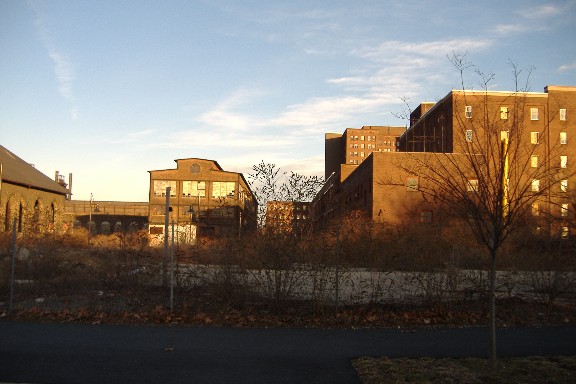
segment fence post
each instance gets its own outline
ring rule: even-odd
[[[170,197],[171,187],[166,187],[165,193],[166,195],[165,218],[164,239],[164,250],[162,268],[162,284],[165,288],[167,284],[167,260],[168,254],[169,226],[170,204]]]
[[[170,311],[172,314],[173,310],[173,299],[174,293],[173,295],[174,281],[174,220],[172,220],[172,229],[171,250],[171,256],[170,271],[171,275],[170,286]]]

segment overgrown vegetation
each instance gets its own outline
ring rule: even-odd
[[[185,323],[242,326],[391,326],[486,325],[488,310],[485,306],[488,257],[453,238],[433,237],[435,247],[426,247],[433,238],[417,237],[414,228],[398,228],[365,222],[359,227],[360,216],[352,215],[343,222],[341,236],[330,230],[300,238],[261,233],[240,238],[206,239],[193,246],[176,246],[174,269],[174,307],[171,313],[168,305],[169,287],[162,286],[162,249],[148,246],[146,233],[140,232],[93,237],[89,244],[86,230],[75,230],[62,235],[18,236],[15,277],[14,310],[8,317],[43,319],[60,321]],[[540,244],[533,240],[528,246],[509,248],[500,260],[498,283],[499,326],[573,324],[576,319],[576,278],[570,242]],[[11,237],[3,233],[0,237],[0,268],[2,312],[7,311]],[[338,244],[339,258],[335,259],[335,248]],[[361,236],[358,227],[367,232]]]

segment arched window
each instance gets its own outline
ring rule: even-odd
[[[42,227],[41,219],[42,215],[42,205],[40,201],[41,200],[36,200],[34,207],[32,225],[34,230],[36,231],[40,231]]]

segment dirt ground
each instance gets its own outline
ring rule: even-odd
[[[172,308],[170,302],[170,289],[160,287],[140,287],[136,290],[124,289],[98,290],[73,293],[38,296],[38,292],[22,290],[14,296],[13,310],[9,313],[7,301],[0,303],[0,312],[5,319],[21,320],[129,324],[180,324],[243,327],[329,327],[439,327],[486,326],[488,322],[487,302],[482,301],[471,301],[438,305],[391,305],[373,304],[336,307],[299,301],[276,301],[262,298],[238,295],[227,296],[226,292],[214,292],[218,287],[200,287],[187,290],[177,289],[173,291]],[[516,299],[498,301],[497,314],[499,327],[556,325],[561,326],[576,326],[576,308],[575,304],[559,303],[551,304],[529,303]]]

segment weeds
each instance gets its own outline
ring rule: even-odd
[[[372,228],[377,237],[361,236],[364,245],[359,246],[357,240],[344,236],[335,237],[336,232],[299,238],[283,235],[258,235],[200,241],[195,246],[183,245],[175,249],[174,284],[177,311],[207,311],[206,306],[213,312],[244,311],[249,317],[263,315],[253,308],[266,308],[263,313],[303,312],[327,318],[346,313],[357,322],[377,322],[386,317],[378,308],[398,306],[418,311],[433,307],[440,315],[421,313],[417,323],[427,319],[431,323],[457,317],[453,311],[473,303],[484,303],[487,293],[487,272],[481,269],[469,269],[458,247],[448,248],[444,245],[413,256],[408,252],[400,259],[402,242],[415,239],[397,229],[391,230],[388,226],[389,238]],[[49,300],[57,307],[81,308],[103,311],[107,305],[117,311],[147,312],[159,305],[165,307],[168,299],[168,287],[163,286],[162,273],[163,249],[149,246],[146,232],[124,233],[92,237],[89,243],[87,230],[74,230],[61,235],[19,236],[17,244],[15,299],[16,309],[49,307]],[[524,271],[510,258],[506,260],[506,270],[499,273],[499,295],[501,299],[562,305],[567,317],[556,316],[557,321],[570,320],[574,314],[576,276],[570,268],[550,269],[557,259],[541,261],[541,269]],[[7,294],[8,288],[11,238],[3,232],[0,236],[0,289]],[[468,317],[476,324],[486,320],[481,311]],[[334,256],[337,243],[340,247],[339,259]],[[44,304],[35,303],[38,298],[47,300]],[[423,244],[419,244],[415,249],[423,250]]]

